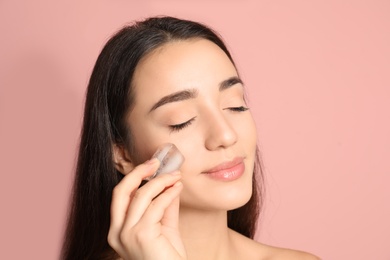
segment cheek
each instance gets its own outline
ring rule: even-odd
[[[136,164],[142,163],[151,158],[156,151],[158,147],[165,143],[172,143],[176,145],[179,150],[185,157],[184,165],[187,165],[186,161],[190,162],[192,161],[191,157],[195,157],[194,154],[194,147],[200,142],[194,142],[194,138],[198,140],[198,135],[194,134],[190,139],[188,134],[184,135],[178,135],[174,133],[170,133],[169,130],[165,129],[160,126],[156,126],[151,120],[147,120],[143,118],[132,117],[130,122],[137,122],[137,124],[132,124],[131,130],[132,136],[132,140],[130,140],[134,145],[133,159]]]
[[[242,122],[238,127],[236,130],[237,132],[239,143],[240,141],[247,151],[255,150],[256,149],[257,141],[257,131],[255,123],[250,113],[249,112],[246,118],[246,120],[242,120]]]
[[[137,124],[131,124],[132,127],[130,129],[131,134],[129,142],[133,144],[134,149],[132,153],[132,158],[136,164],[142,163],[151,158],[157,148],[161,143],[158,142],[160,138],[157,134],[158,132],[145,122],[145,120],[136,119],[132,119],[131,123],[132,122],[137,122]]]

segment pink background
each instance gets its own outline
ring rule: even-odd
[[[82,114],[82,107],[87,81],[98,53],[109,36],[126,22],[151,15],[166,14],[200,21],[210,25],[222,34],[232,51],[248,89],[251,108],[257,122],[261,148],[267,176],[267,192],[266,205],[257,239],[265,243],[310,251],[326,259],[361,259],[390,260],[390,5],[390,1],[383,0],[279,1],[232,0],[198,1],[104,1],[100,0],[70,1],[22,1],[2,0],[0,4],[0,192],[1,212],[0,231],[0,259],[57,259],[64,225]]]

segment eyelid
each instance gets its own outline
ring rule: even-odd
[[[194,117],[182,123],[177,124],[173,125],[169,125],[170,129],[171,127],[171,132],[179,131],[187,127],[192,124],[196,117]]]
[[[250,109],[248,108],[250,107],[243,106],[239,106],[237,107],[230,107],[223,109],[225,110],[227,109],[234,112],[244,112]]]
[[[195,119],[197,117],[194,117],[184,122],[178,124],[170,125],[169,124],[169,128],[171,129],[171,132],[176,132],[180,131],[185,128],[191,125]],[[229,107],[222,109],[225,110],[229,110],[233,112],[244,112],[250,109],[248,108],[250,107],[243,106],[239,106],[237,107]]]

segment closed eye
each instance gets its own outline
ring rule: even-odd
[[[192,123],[195,119],[195,117],[194,117],[189,120],[185,122],[178,124],[173,125],[169,125],[169,128],[170,126],[172,132],[177,131],[179,131],[187,127],[192,124]]]
[[[229,107],[224,109],[227,109],[234,112],[243,112],[249,110],[249,108],[244,106],[239,106],[241,107]]]

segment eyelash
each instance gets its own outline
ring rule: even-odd
[[[170,127],[172,132],[179,131],[191,125],[195,118],[195,117],[187,121],[179,124],[173,125],[168,126]],[[233,107],[225,108],[233,112],[244,112],[250,109],[247,107],[242,106],[238,107]]]
[[[187,121],[180,124],[172,125],[168,126],[171,128],[172,132],[177,131],[179,131],[187,127],[192,124],[193,120],[194,122],[195,117]]]
[[[244,112],[250,109],[247,107],[241,106],[239,107],[230,107],[226,109],[230,109],[228,110],[235,112]]]

